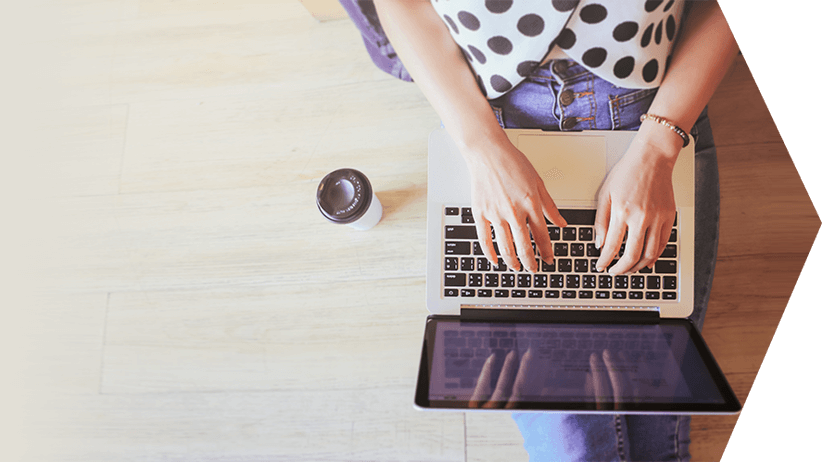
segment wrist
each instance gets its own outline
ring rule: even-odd
[[[645,119],[642,123],[635,139],[640,145],[644,147],[643,151],[647,154],[653,153],[653,155],[660,157],[660,160],[664,160],[669,162],[673,165],[683,147],[683,138],[673,130],[664,125],[649,119]]]

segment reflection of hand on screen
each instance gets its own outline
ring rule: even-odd
[[[606,349],[602,352],[601,356],[596,353],[592,353],[589,358],[589,363],[591,371],[586,378],[586,390],[594,396],[597,409],[602,410],[621,409],[625,397],[631,394],[630,383],[623,368],[617,364],[625,364],[625,358],[621,351],[613,353]]]
[[[469,401],[468,408],[513,408],[522,395],[530,376],[531,352],[530,347],[522,356],[517,368],[517,354],[516,350],[509,351],[505,358],[496,386],[492,389],[492,375],[496,361],[500,360],[496,354],[489,355],[482,368],[474,391]]]

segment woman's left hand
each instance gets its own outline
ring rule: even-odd
[[[676,214],[672,177],[676,156],[665,152],[638,134],[621,160],[614,166],[600,189],[595,223],[596,243],[601,252],[597,264],[597,271],[604,272],[618,255],[625,237],[625,252],[608,272],[612,274],[632,273],[654,264],[664,250],[670,235]]]

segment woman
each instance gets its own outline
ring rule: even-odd
[[[541,256],[550,260],[553,254],[544,217],[561,226],[565,223],[535,169],[506,137],[503,128],[537,128],[547,130],[638,130],[624,157],[614,166],[600,189],[595,227],[596,244],[601,252],[596,269],[614,274],[632,273],[653,264],[663,251],[676,216],[671,171],[690,131],[696,141],[696,273],[694,322],[701,329],[715,262],[718,221],[718,192],[715,151],[704,108],[739,50],[716,2],[684,2],[680,0],[595,3],[586,0],[539,2],[497,0],[453,2],[420,0],[376,0],[374,12],[366,2],[341,1],[361,30],[375,63],[396,76],[417,82],[465,159],[471,173],[472,207],[482,250],[497,265],[491,239],[491,226],[495,231],[501,257],[510,268],[537,271],[530,233]],[[688,458],[688,416],[596,416],[514,413],[532,460],[680,460]],[[609,263],[617,257],[625,237],[624,253],[609,270]]]

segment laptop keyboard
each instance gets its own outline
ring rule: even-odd
[[[644,268],[635,274],[614,276],[595,271],[599,252],[594,243],[594,229],[595,209],[559,209],[568,224],[564,229],[549,224],[548,228],[554,251],[554,264],[549,264],[541,259],[533,241],[539,271],[531,273],[523,269],[516,271],[507,267],[500,256],[498,266],[494,266],[485,257],[480,247],[470,207],[445,207],[443,211],[445,228],[443,271],[444,282],[443,296],[477,300],[487,303],[491,298],[495,304],[507,300],[513,303],[522,303],[524,298],[536,302],[540,299],[590,300],[678,301],[678,224],[676,220],[664,253],[651,268]],[[608,267],[612,267],[618,260],[614,259]],[[619,256],[625,251],[623,243]],[[493,244],[498,253],[497,243]]]

